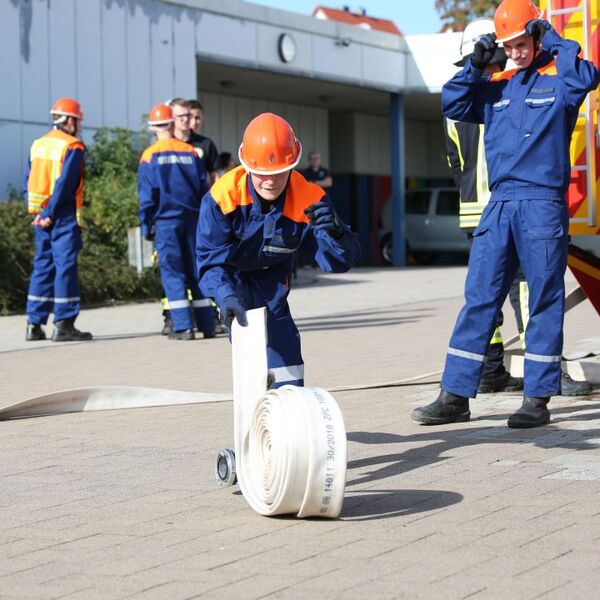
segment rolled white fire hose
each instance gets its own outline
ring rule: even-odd
[[[336,518],[341,512],[345,487],[346,469],[346,433],[342,414],[333,396],[323,389],[289,386],[267,391],[266,311],[262,308],[248,311],[248,327],[241,327],[235,321],[232,330],[232,345],[234,396],[234,430],[237,476],[244,498],[257,513],[269,516],[294,513],[301,518],[313,516]]]

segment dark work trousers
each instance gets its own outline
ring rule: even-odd
[[[495,378],[501,375],[505,372],[504,361],[504,346],[500,334],[500,329],[503,324],[503,313],[500,309],[497,319],[494,333],[486,354],[486,358],[482,372],[482,380]],[[526,281],[523,270],[520,265],[509,291],[509,300],[514,311],[519,333],[522,339],[524,334],[524,321],[523,308],[521,304],[523,297],[521,283]],[[472,245],[472,232],[467,233],[470,244]]]

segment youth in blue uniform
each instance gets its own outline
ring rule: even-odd
[[[158,140],[142,154],[138,174],[139,217],[144,238],[154,240],[158,252],[161,280],[168,299],[174,329],[169,335],[170,339],[189,340],[194,339],[194,320],[198,330],[204,332],[204,337],[214,337],[214,320],[210,301],[202,296],[195,273],[195,236],[201,200],[207,188],[206,177],[201,161],[192,146],[172,137],[173,125],[172,109],[164,104],[153,106],[148,123]],[[192,300],[188,298],[188,288],[191,292]]]
[[[78,254],[82,246],[80,227],[81,212],[83,204],[83,164],[84,145],[77,137],[80,131],[83,114],[79,103],[70,98],[59,98],[52,107],[53,129],[33,143],[24,180],[25,198],[29,214],[35,215],[33,222],[36,248],[28,294],[27,305],[28,323],[26,337],[27,341],[45,340],[46,336],[42,326],[47,322],[50,312],[54,311],[54,323],[53,342],[92,340],[92,333],[80,331],[73,326],[80,311],[80,292],[77,268]]]
[[[527,0],[504,0],[495,14],[496,34],[519,68],[487,77],[482,73],[495,51],[496,35],[490,34],[477,42],[473,56],[462,70],[445,85],[442,92],[442,106],[446,118],[485,124],[485,149],[492,196],[475,231],[465,289],[465,305],[459,315],[449,344],[440,395],[434,403],[413,411],[414,419],[427,425],[469,420],[469,397],[475,397],[495,321],[520,262],[529,286],[529,321],[526,332],[524,395],[523,406],[507,421],[510,427],[535,427],[549,422],[548,402],[551,396],[560,393],[563,318],[564,314],[564,274],[566,269],[568,218],[565,196],[570,176],[569,145],[580,107],[588,92],[600,83],[600,72],[593,64],[578,57],[580,49],[576,42],[562,39],[546,21],[539,20],[539,10]],[[519,14],[529,10],[529,17],[523,22],[515,22],[507,8]]]
[[[333,272],[345,272],[356,263],[360,255],[359,239],[338,217],[324,190],[306,180],[294,168],[300,159],[301,147],[288,123],[273,113],[263,113],[250,122],[245,132],[239,154],[241,166],[229,171],[214,184],[202,203],[197,236],[197,258],[201,290],[208,296],[213,297],[220,309],[221,317],[229,328],[234,317],[242,325],[246,324],[246,310],[265,306],[267,310],[268,365],[276,388],[285,384],[304,385],[304,367],[300,345],[300,337],[288,305],[293,258],[301,244],[308,248],[321,270]]]

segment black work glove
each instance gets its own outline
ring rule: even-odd
[[[311,226],[318,230],[324,230],[334,238],[339,239],[343,234],[343,228],[333,207],[327,203],[322,201],[313,204],[303,210],[310,222]]]
[[[535,39],[541,41],[546,33],[551,29],[552,29],[552,25],[546,20],[540,19],[532,19],[527,23],[526,28],[526,33],[531,36]]]
[[[246,311],[240,299],[234,295],[226,297],[221,303],[219,307],[220,311],[220,322],[231,331],[231,328],[234,318],[237,318],[238,323],[243,327],[247,326],[247,322]]]
[[[481,37],[475,44],[471,60],[474,67],[479,70],[484,70],[492,60],[495,54],[497,48],[496,39],[496,35],[492,32]]]

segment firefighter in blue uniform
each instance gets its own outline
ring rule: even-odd
[[[27,323],[26,341],[35,341],[47,339],[42,326],[47,322],[50,312],[54,311],[54,328],[52,340],[56,342],[92,340],[92,334],[75,329],[74,323],[80,311],[80,292],[77,267],[78,254],[82,246],[80,229],[83,198],[84,145],[77,137],[80,132],[83,113],[78,102],[70,98],[58,98],[51,109],[53,129],[33,143],[24,180],[25,197],[28,213],[35,215],[33,222],[36,249],[27,300]]]
[[[568,218],[565,196],[570,177],[569,145],[580,107],[588,93],[600,84],[600,71],[590,62],[579,58],[580,47],[576,42],[561,38],[548,22],[540,19],[541,13],[529,0],[504,0],[495,12],[495,34],[486,35],[477,42],[472,58],[442,89],[442,107],[446,118],[485,124],[485,148],[492,196],[475,231],[465,289],[465,305],[459,315],[449,345],[440,394],[434,403],[413,411],[413,419],[429,425],[470,420],[469,398],[475,397],[495,321],[520,262],[529,287],[529,320],[526,332],[524,395],[522,406],[507,420],[509,427],[535,427],[549,423],[550,415],[547,405],[551,396],[560,393],[563,318],[564,314],[564,274],[566,269]],[[494,54],[497,42],[503,44],[508,57],[515,62],[517,68],[487,77],[482,74]]]
[[[195,235],[201,200],[207,189],[206,175],[199,157],[191,146],[172,137],[174,120],[171,107],[159,103],[151,109],[148,125],[158,140],[142,153],[138,174],[139,217],[143,235],[148,240],[154,240],[158,252],[161,280],[169,302],[174,329],[169,334],[169,339],[184,340],[195,340],[194,323],[207,339],[214,337],[214,319],[210,301],[202,296],[195,273]],[[188,289],[191,290],[192,299],[188,298]]]
[[[303,385],[304,367],[300,346],[300,337],[288,305],[293,258],[301,244],[308,248],[321,269],[332,272],[345,272],[356,263],[360,255],[360,246],[357,236],[340,220],[324,190],[306,180],[295,168],[300,159],[301,146],[289,124],[283,118],[271,113],[263,113],[252,120],[245,130],[239,152],[240,166],[228,172],[216,182],[203,200],[197,235],[197,258],[201,290],[207,295],[214,298],[220,310],[221,318],[228,328],[235,317],[242,326],[247,325],[246,310],[265,306],[267,310],[267,346],[268,362],[273,388],[288,384]]]

